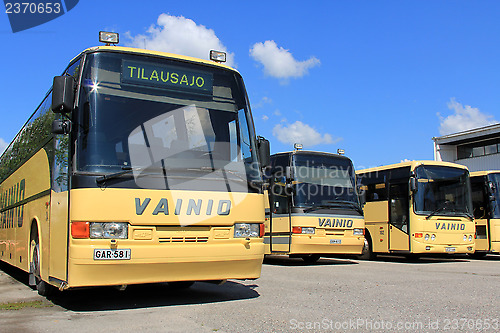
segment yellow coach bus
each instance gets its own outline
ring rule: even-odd
[[[498,254],[500,251],[500,197],[499,193],[500,189],[500,171],[479,171],[475,172],[471,172],[470,177],[472,193],[472,199],[476,229],[476,246],[474,255],[478,257],[484,256],[488,253],[494,253]]]
[[[269,207],[267,211],[265,241],[266,254],[288,255],[292,257],[299,257],[308,262],[315,262],[322,256],[338,254],[361,254],[364,242],[364,222],[361,207],[357,196],[354,167],[350,159],[344,156],[329,153],[295,150],[295,151],[275,154],[271,156],[269,199]]]
[[[365,237],[365,245],[362,258],[371,259],[378,253],[397,253],[415,257],[429,253],[474,253],[474,226],[470,190],[469,173],[466,167],[451,163],[428,161],[413,161],[357,171],[357,177],[363,196],[366,228]]]
[[[89,48],[72,60],[62,76],[55,77],[53,86],[0,159],[0,259],[30,273],[30,281],[42,296],[59,289],[94,286],[125,286],[131,284],[170,282],[179,287],[188,286],[194,281],[221,282],[228,278],[254,279],[259,277],[264,253],[264,202],[261,167],[269,162],[269,142],[255,136],[253,122],[245,89],[240,73],[220,63],[166,53],[108,45],[117,42],[117,34],[100,32],[100,40],[110,42],[105,46]],[[222,61],[223,53],[211,52],[211,60]]]

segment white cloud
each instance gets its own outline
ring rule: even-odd
[[[263,115],[262,118],[262,120],[266,121],[270,118],[266,115]]]
[[[272,104],[272,99],[266,96],[264,96],[258,103],[252,104],[252,108],[255,109],[260,108],[267,104]]]
[[[306,147],[311,147],[320,144],[332,144],[342,140],[342,138],[333,138],[329,133],[322,134],[310,126],[301,122],[302,121],[296,121],[295,123],[289,124],[278,124],[274,126],[273,130],[273,134],[279,141],[283,143],[292,145],[295,143],[302,143]]]
[[[0,138],[0,156],[3,153],[8,146],[8,143],[2,138]]]
[[[474,108],[468,105],[463,105],[455,100],[455,98],[451,98],[447,105],[450,110],[453,110],[453,114],[443,118],[439,113],[437,114],[440,120],[440,124],[439,131],[441,135],[445,135],[468,130],[493,124],[498,123],[493,117],[493,116],[482,113],[478,108]]]
[[[129,46],[190,56],[204,59],[208,59],[210,50],[215,50],[227,52],[227,60],[226,64],[230,66],[235,66],[234,59],[234,54],[227,51],[227,49],[218,38],[213,30],[197,24],[193,20],[180,16],[173,16],[166,14],[161,14],[158,18],[157,23],[150,26],[146,33],[133,36],[129,33],[125,35],[131,41],[125,45]]]
[[[263,43],[256,43],[250,50],[250,56],[255,60],[263,65],[265,74],[285,81],[290,78],[298,78],[307,74],[309,69],[319,65],[320,64],[320,60],[314,57],[312,57],[304,61],[297,61],[288,50],[277,46],[276,41],[268,40]]]

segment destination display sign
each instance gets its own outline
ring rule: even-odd
[[[137,84],[161,88],[181,90],[191,90],[207,94],[212,94],[213,89],[213,77],[212,73],[187,70],[179,67],[133,61],[123,60],[122,65],[121,82],[126,83]]]

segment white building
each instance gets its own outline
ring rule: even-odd
[[[433,138],[434,144],[434,159],[437,161],[443,161],[452,162],[464,165],[468,167],[470,171],[500,170],[500,123],[466,131]]]

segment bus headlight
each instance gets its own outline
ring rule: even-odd
[[[467,241],[467,235],[464,235],[463,237],[463,241]]]
[[[471,236],[470,234],[468,239],[470,243],[472,240],[472,235]]]
[[[261,231],[261,224],[251,223],[236,223],[234,226],[234,238],[241,238],[260,237]]]
[[[124,222],[90,222],[90,238],[99,239],[128,239],[128,223]]]
[[[424,236],[425,241],[428,241],[430,238],[429,234],[425,234],[425,238]]]
[[[355,236],[359,236],[364,235],[364,229],[353,229],[353,235]]]
[[[302,227],[302,233],[305,234],[315,234],[315,228],[313,227]]]
[[[433,242],[436,238],[436,235],[434,234],[432,234],[431,239]]]
[[[313,227],[292,227],[292,233],[295,234],[315,234],[315,228]]]

